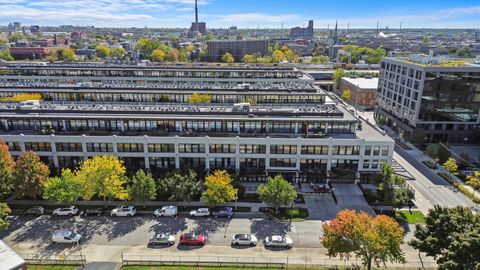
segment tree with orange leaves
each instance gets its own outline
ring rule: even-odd
[[[358,258],[362,260],[367,269],[371,270],[373,261],[379,261],[384,264],[388,261],[401,263],[405,262],[405,258],[400,246],[403,242],[404,236],[403,237],[404,229],[393,219],[384,215],[380,215],[373,217],[363,212],[357,213],[352,210],[343,210],[337,214],[336,218],[329,223],[323,225],[324,234],[321,241],[323,245],[328,251],[328,255],[333,257],[340,256],[348,259],[352,253]]]

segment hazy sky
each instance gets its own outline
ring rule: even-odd
[[[207,27],[228,27],[234,25],[240,27],[259,28],[280,28],[283,22],[285,28],[305,25],[309,19],[315,20],[315,28],[326,28],[329,23],[331,28],[337,19],[341,28],[346,28],[349,21],[351,28],[375,28],[378,20],[381,27],[398,28],[402,20],[404,28],[412,27],[439,28],[480,28],[480,0],[401,0],[396,1],[386,0],[340,0],[336,1],[314,0],[199,0],[200,20],[207,22]],[[0,24],[5,25],[13,21],[19,21],[25,24],[53,25],[70,24],[75,25],[157,27],[188,27],[190,22],[194,20],[194,0],[34,0],[0,0]]]

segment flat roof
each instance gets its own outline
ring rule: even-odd
[[[356,78],[350,77],[342,77],[342,80],[344,80],[356,86],[361,89],[377,89],[378,85],[378,78],[364,78],[354,77]]]
[[[22,266],[26,263],[24,259],[14,251],[5,243],[1,240],[0,241],[0,261],[1,269],[16,269]]]

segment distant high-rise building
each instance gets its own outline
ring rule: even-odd
[[[246,54],[252,54],[259,53],[262,55],[266,55],[268,51],[268,40],[211,40],[207,42],[207,48],[209,58],[214,61],[220,61],[223,55],[228,51],[238,61],[242,59]]]
[[[309,39],[313,38],[314,32],[313,20],[310,20],[308,24],[308,27],[304,28],[300,27],[295,27],[290,30],[290,38],[292,39],[301,38],[305,38]]]

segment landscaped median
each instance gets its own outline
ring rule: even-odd
[[[282,220],[287,220],[298,221],[302,221],[308,218],[309,214],[308,209],[304,208],[295,207],[291,208],[287,208],[283,207],[282,208],[278,208],[278,211],[275,210],[275,208],[267,207],[260,207],[260,212],[267,214],[275,218]]]
[[[79,265],[58,265],[40,264],[28,264],[28,270],[73,270],[80,269],[81,266]]]
[[[416,211],[403,210],[399,210],[395,212],[395,219],[400,223],[418,224],[422,224],[425,223],[425,217],[420,211],[414,210]]]
[[[459,182],[454,180],[445,173],[440,172],[438,175],[454,186],[456,188],[462,193],[469,198],[473,200],[472,201],[476,203],[480,203],[480,199],[479,198],[474,196],[473,192],[471,192],[460,183]]]

